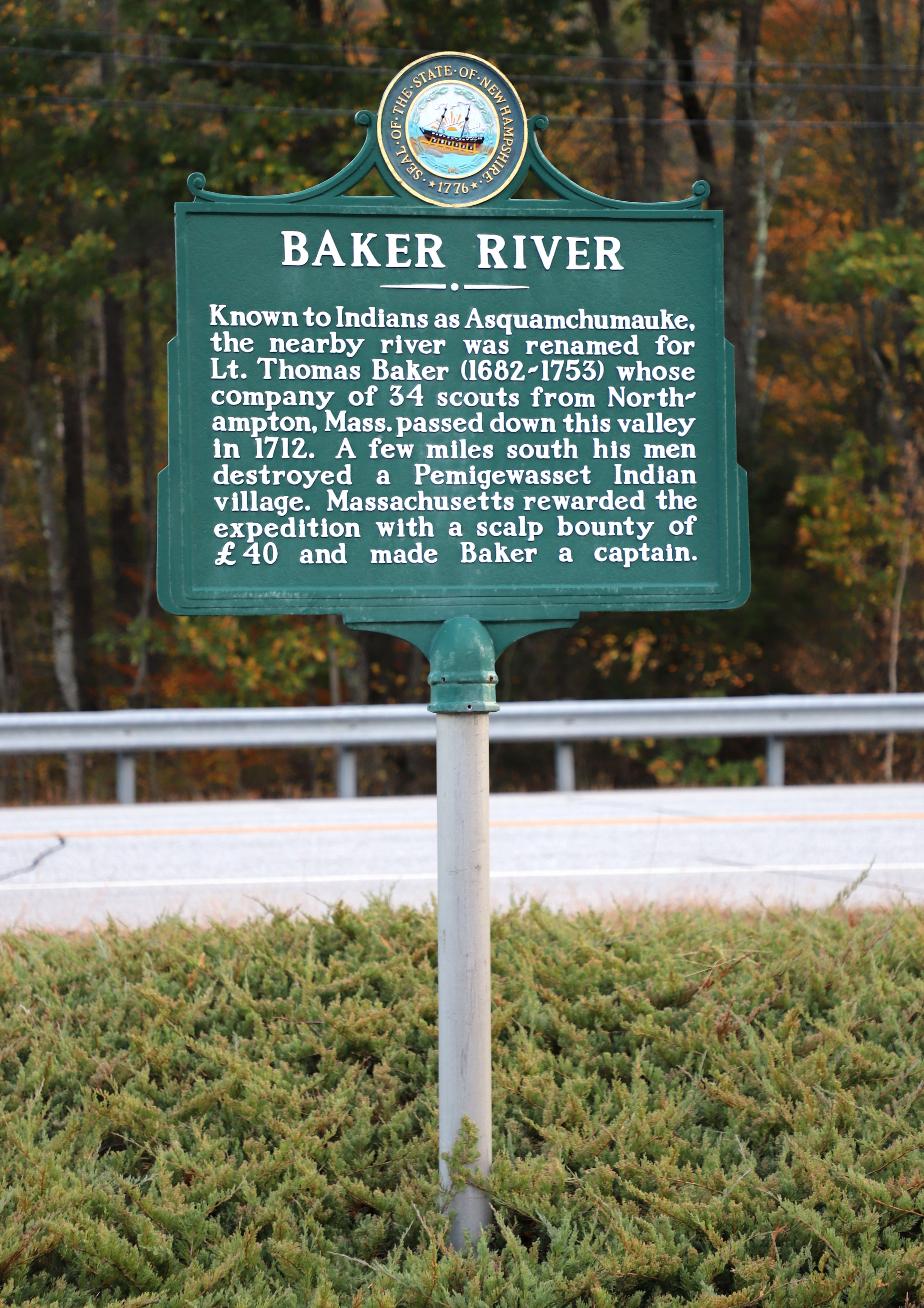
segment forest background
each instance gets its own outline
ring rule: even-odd
[[[624,697],[919,690],[924,663],[924,488],[924,238],[921,233],[924,0],[301,0],[214,0],[100,0],[96,3],[0,3],[0,711],[163,706],[314,704],[422,700],[426,693],[424,660],[402,642],[349,633],[333,618],[176,618],[159,611],[154,592],[154,483],[166,451],[165,346],[175,327],[171,208],[195,169],[221,192],[289,192],[326,178],[362,143],[352,111],[375,106],[392,74],[419,53],[466,49],[496,62],[518,88],[527,111],[550,115],[543,145],[555,164],[588,188],[626,199],[677,199],[701,176],[726,215],[728,334],[736,349],[739,460],[749,473],[754,585],[751,601],[736,613],[589,616],[572,629],[518,643],[500,660],[502,699]],[[333,788],[333,757],[276,751],[151,757],[139,777],[141,797],[325,794]],[[585,785],[756,783],[762,778],[758,742],[618,742],[580,747],[578,782]],[[790,780],[921,779],[924,744],[902,736],[794,742],[786,757]],[[6,762],[0,801],[111,796],[111,760]],[[432,788],[432,754],[365,752],[360,785],[368,793]],[[508,745],[495,755],[495,788],[548,786],[552,761]]]

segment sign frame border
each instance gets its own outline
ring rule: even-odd
[[[522,585],[478,585],[460,595],[447,596],[437,585],[425,588],[419,583],[388,595],[348,586],[316,598],[294,596],[291,591],[264,585],[229,597],[190,585],[186,570],[184,497],[172,496],[179,482],[186,378],[182,325],[186,320],[184,298],[190,287],[185,239],[188,221],[209,215],[298,213],[363,217],[433,217],[436,206],[399,187],[379,148],[377,114],[361,109],[354,118],[366,131],[365,141],[355,157],[334,176],[305,190],[281,195],[244,196],[208,191],[203,173],[192,173],[187,181],[193,200],[176,203],[177,302],[178,334],[168,345],[169,450],[175,456],[158,475],[157,587],[162,606],[174,613],[260,615],[340,613],[349,625],[371,628],[439,623],[456,616],[473,615],[485,623],[558,625],[573,622],[580,613],[719,610],[742,606],[750,592],[746,474],[736,462],[734,414],[734,374],[732,348],[724,336],[724,289],[721,276],[714,276],[716,334],[714,347],[724,373],[725,413],[718,462],[722,480],[718,502],[725,501],[720,529],[723,575],[718,581],[689,584],[679,594],[677,583],[622,582],[619,593],[605,592],[596,585],[547,583],[528,595]],[[676,220],[706,222],[712,229],[711,250],[718,270],[724,265],[723,212],[701,208],[710,190],[706,181],[694,182],[689,198],[664,202],[633,202],[601,196],[572,181],[547,159],[536,137],[550,122],[543,114],[529,119],[521,164],[503,192],[484,204],[438,207],[458,221],[521,218],[598,218],[607,212],[631,220]],[[346,193],[373,170],[377,170],[391,193],[385,196],[355,196]],[[530,171],[553,194],[553,198],[515,198]]]

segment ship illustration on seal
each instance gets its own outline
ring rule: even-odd
[[[435,126],[420,128],[420,136],[430,149],[462,154],[476,153],[484,146],[485,134],[476,135],[468,133],[468,125],[471,112],[471,105],[466,106],[465,116],[457,135],[451,130],[459,121],[461,105],[451,108],[445,105]]]

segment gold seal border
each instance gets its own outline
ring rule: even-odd
[[[520,153],[510,171],[515,176],[525,156],[528,143],[528,125],[525,112],[515,87],[502,71],[486,59],[466,52],[452,51],[441,51],[417,59],[400,70],[386,87],[381,99],[377,116],[376,131],[380,154],[388,170],[403,189],[419,202],[452,210],[474,207],[492,200],[505,187],[500,185],[494,193],[475,199],[454,203],[449,203],[422,195],[412,188],[394,167],[386,151],[382,138],[382,125],[386,103],[396,85],[412,71],[423,65],[442,59],[467,60],[478,63],[489,69],[506,84],[520,113],[523,131],[523,141]]]

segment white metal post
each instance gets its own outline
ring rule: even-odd
[[[132,804],[136,801],[136,760],[133,754],[121,752],[116,755],[116,802]]]
[[[576,776],[574,748],[570,742],[557,741],[555,745],[555,763],[556,789],[561,792],[570,792],[576,790]]]
[[[486,1177],[491,1164],[491,1018],[488,794],[489,790],[488,713],[437,713],[438,907],[439,1109],[440,1176],[445,1189],[450,1185],[449,1170],[443,1156],[453,1149],[464,1117],[469,1119],[477,1132],[477,1161],[474,1171]],[[475,1240],[490,1220],[489,1197],[475,1185],[468,1185],[452,1198],[450,1240],[455,1248],[463,1248],[467,1236]]]
[[[781,737],[769,735],[766,739],[765,770],[765,785],[778,787],[785,785],[785,742]]]
[[[345,798],[352,799],[357,797],[357,756],[356,751],[347,747],[339,747],[336,752],[336,782],[338,798]]]

